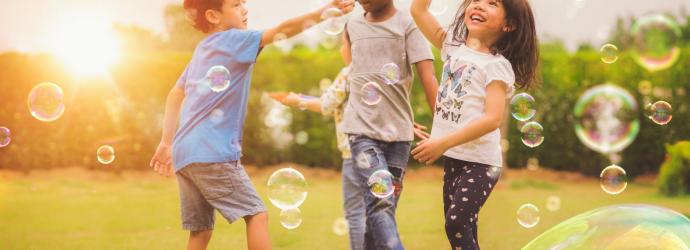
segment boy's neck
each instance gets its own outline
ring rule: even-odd
[[[394,16],[397,11],[393,2],[394,1],[390,1],[390,3],[376,11],[368,12],[365,13],[364,16],[367,21],[374,22],[380,22],[385,21],[391,17]]]

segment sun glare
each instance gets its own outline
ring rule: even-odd
[[[117,60],[120,54],[117,36],[115,36],[110,25],[105,22],[98,22],[98,18],[76,18],[72,17],[69,21],[62,22],[56,30],[54,47],[53,51],[68,67],[74,73],[80,76],[90,76],[107,74],[109,69]]]

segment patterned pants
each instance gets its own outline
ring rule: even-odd
[[[479,211],[487,199],[500,176],[500,167],[493,167],[488,165],[470,162],[444,157],[444,180],[443,195],[445,218],[445,230],[452,249],[472,250],[479,249],[477,233],[477,224]]]

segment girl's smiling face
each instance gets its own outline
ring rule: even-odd
[[[506,14],[502,0],[472,0],[465,10],[464,22],[466,25],[467,29],[472,36],[481,37],[495,37],[496,40],[499,39],[503,32],[507,32],[509,30],[506,26]]]

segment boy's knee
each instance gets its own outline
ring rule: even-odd
[[[268,215],[266,212],[262,212],[260,213],[259,213],[252,215],[245,216],[244,218],[246,222],[268,222]]]
[[[212,235],[213,230],[203,230],[199,231],[190,231],[190,236],[194,238],[208,238],[210,239]]]

